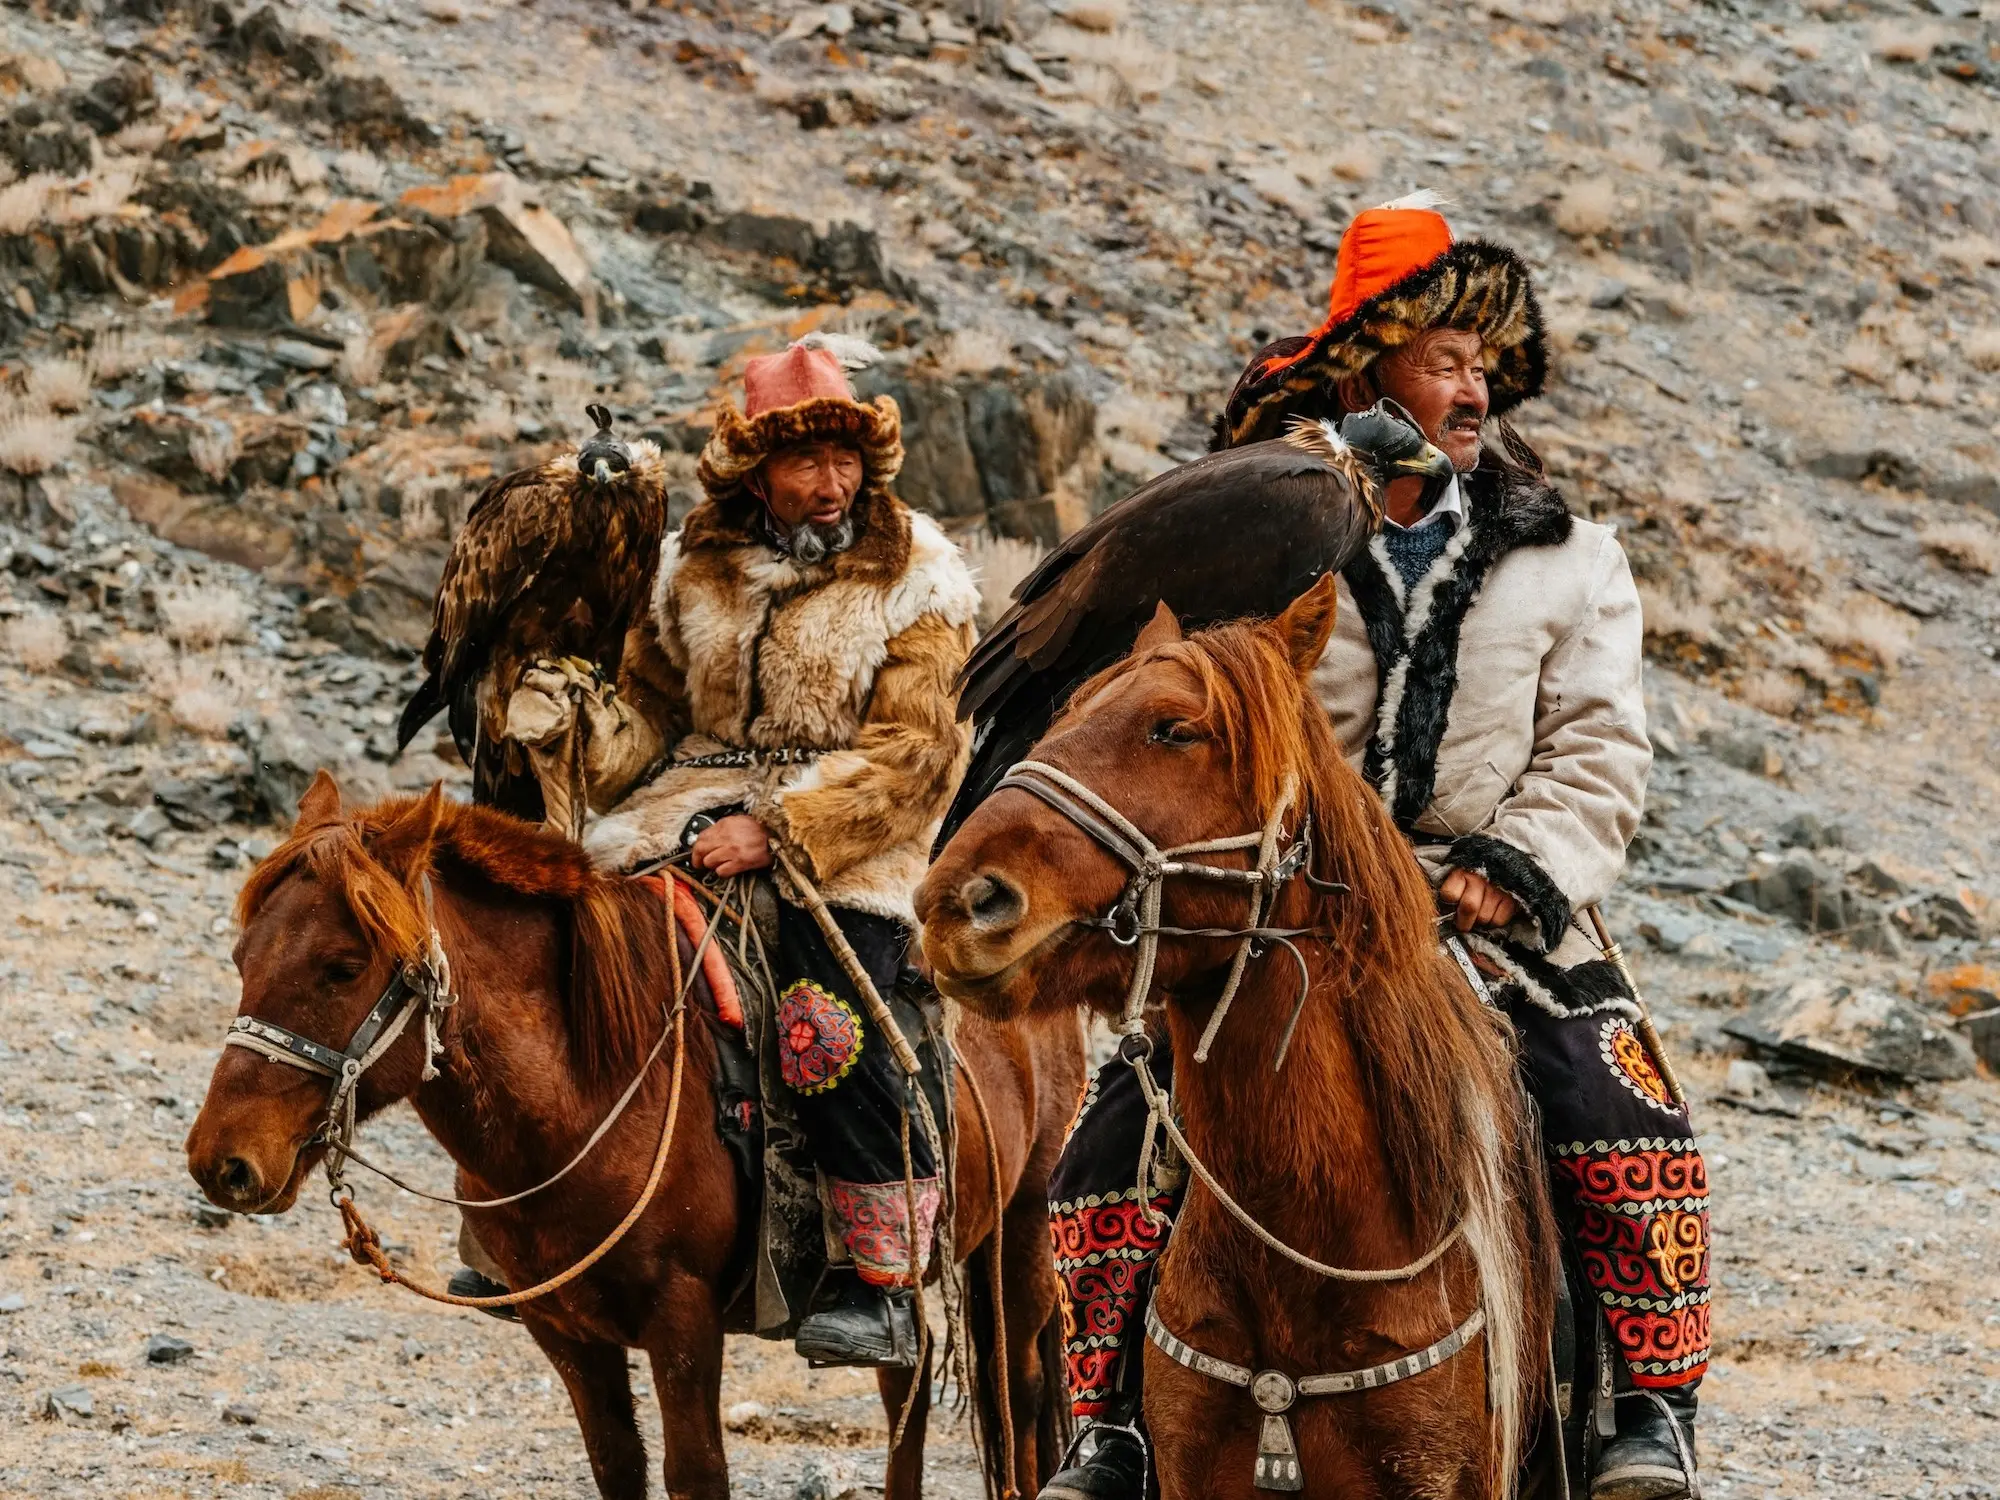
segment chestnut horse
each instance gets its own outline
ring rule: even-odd
[[[1292,1380],[1380,1365],[1437,1345],[1483,1307],[1485,1324],[1463,1351],[1394,1384],[1299,1397],[1288,1413],[1306,1492],[1330,1497],[1507,1495],[1541,1405],[1557,1248],[1533,1124],[1518,1092],[1505,1022],[1482,1004],[1438,947],[1434,900],[1421,868],[1376,795],[1343,757],[1307,681],[1333,627],[1334,587],[1329,576],[1274,621],[1226,624],[1186,638],[1164,605],[1129,657],[1081,687],[1031,757],[1088,788],[1160,848],[1241,839],[1286,807],[1288,848],[1308,838],[1307,878],[1280,880],[1271,909],[1246,921],[1245,885],[1167,875],[1153,991],[1174,1048],[1173,1096],[1191,1152],[1255,1222],[1292,1249],[1345,1270],[1405,1268],[1449,1240],[1431,1267],[1396,1281],[1327,1280],[1255,1238],[1200,1181],[1192,1182],[1159,1274],[1153,1309],[1169,1336],[1204,1356]],[[1127,887],[1128,869],[1073,815],[1017,785],[987,799],[944,850],[917,894],[924,948],[941,989],[991,1019],[1017,1022],[1080,1005],[1114,1011],[1133,973],[1132,913],[1115,933],[1104,922]],[[1166,1499],[1252,1495],[1264,1420],[1251,1391],[1284,1400],[1285,1380],[1241,1388],[1175,1361],[1156,1339],[1145,1348],[1145,1411]],[[1306,973],[1279,946],[1250,963],[1204,1063],[1194,1057],[1239,945],[1228,933],[1249,926],[1291,930]],[[1250,868],[1257,850],[1205,857],[1211,868]]]
[[[449,804],[439,792],[344,813],[333,781],[323,770],[303,800],[292,835],[251,873],[239,901],[242,1014],[340,1050],[403,965],[420,963],[435,925],[459,999],[443,1016],[437,1076],[426,1080],[423,1026],[409,1025],[357,1085],[361,1118],[405,1097],[458,1166],[457,1195],[484,1200],[539,1184],[575,1155],[662,1038],[676,961],[659,885],[596,873],[579,846],[492,810]],[[697,1015],[686,1027],[678,1128],[655,1199],[613,1251],[565,1287],[519,1307],[525,1326],[567,1385],[601,1495],[643,1500],[647,1467],[627,1373],[627,1347],[649,1353],[663,1421],[667,1495],[726,1500],[728,1485],[718,1406],[725,1299],[747,1276],[756,1216],[713,1122],[714,1039]],[[979,1109],[959,1079],[956,1247],[981,1259],[968,1278],[990,1487],[1032,1493],[1056,1459],[1060,1378],[1045,1373],[1056,1290],[1046,1248],[1045,1185],[1081,1083],[1084,1057],[1073,1017],[1003,1027],[966,1017],[958,1055],[975,1073],[999,1157],[997,1193]],[[187,1144],[190,1172],[216,1204],[238,1211],[285,1212],[326,1150],[314,1139],[328,1111],[329,1081],[237,1046],[224,1049]],[[567,1177],[516,1205],[470,1212],[479,1240],[519,1288],[574,1267],[637,1202],[661,1143],[671,1072],[662,1060],[612,1128]],[[893,1421],[915,1383],[913,1415],[889,1462],[888,1495],[918,1496],[930,1375],[884,1371],[879,1382]],[[993,1404],[991,1300],[983,1291],[998,1227],[1014,1474],[995,1469],[1004,1442]]]

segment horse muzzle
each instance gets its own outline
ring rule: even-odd
[[[191,1128],[185,1144],[188,1170],[211,1203],[237,1213],[283,1213],[293,1205],[307,1176],[323,1154],[323,1148],[313,1144],[311,1132],[302,1136],[280,1121],[260,1121],[245,1109],[220,1110],[206,1104]]]

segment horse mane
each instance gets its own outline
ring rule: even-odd
[[[341,894],[370,945],[405,962],[420,958],[428,944],[429,924],[423,912],[422,878],[466,874],[527,900],[549,903],[565,911],[568,969],[565,999],[573,1060],[581,1078],[609,1077],[612,1069],[642,1054],[657,1028],[669,965],[670,926],[661,898],[647,884],[598,872],[579,845],[492,808],[444,802],[428,859],[401,877],[370,853],[375,838],[416,806],[417,798],[397,796],[308,829],[297,830],[254,868],[238,896],[238,926],[247,925],[282,883],[304,872]]]
[[[1314,874],[1348,891],[1315,896],[1310,921],[1327,935],[1332,977],[1347,998],[1338,1009],[1375,1118],[1394,1187],[1410,1208],[1416,1234],[1427,1246],[1461,1220],[1477,1264],[1493,1352],[1496,1494],[1511,1493],[1516,1456],[1536,1407],[1544,1310],[1526,1305],[1529,1289],[1558,1264],[1533,1118],[1518,1092],[1511,1027],[1450,971],[1437,942],[1437,908],[1430,882],[1378,795],[1342,755],[1327,712],[1317,703],[1269,621],[1226,623],[1123,660],[1077,691],[1071,703],[1083,705],[1102,684],[1162,658],[1187,667],[1201,683],[1206,708],[1190,727],[1215,739],[1253,798],[1261,822],[1290,787],[1312,828]],[[1508,1228],[1510,1203],[1527,1211],[1528,1244]],[[1301,1100],[1332,1112],[1340,1100]]]

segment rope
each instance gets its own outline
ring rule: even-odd
[[[1005,1475],[1002,1483],[1001,1500],[1015,1500],[1019,1493],[1014,1483],[1018,1472],[1011,1395],[1002,1258],[1004,1202],[1001,1183],[1001,1165],[997,1141],[977,1077],[961,1058],[957,1059],[958,1068],[965,1078],[984,1135],[994,1206],[991,1265],[989,1275],[994,1308],[995,1380]]]
[[[513,1307],[555,1292],[584,1274],[616,1246],[650,1206],[662,1179],[675,1136],[685,1070],[685,1010],[684,985],[677,940],[669,944],[671,987],[678,997],[671,1016],[675,1050],[667,1108],[651,1172],[639,1196],[623,1220],[594,1249],[567,1270],[532,1287],[491,1297],[465,1297],[438,1290],[407,1278],[389,1262],[376,1231],[364,1221],[351,1195],[337,1199],[347,1234],[344,1245],[356,1263],[373,1268],[384,1282],[391,1282],[434,1302],[476,1309]]]
[[[1463,1218],[1422,1256],[1406,1265],[1383,1271],[1357,1271],[1327,1264],[1291,1247],[1255,1220],[1219,1183],[1174,1122],[1172,1106],[1142,1054],[1131,1060],[1152,1117],[1146,1133],[1150,1142],[1154,1123],[1164,1130],[1201,1182],[1240,1225],[1289,1261],[1331,1281],[1408,1281],[1428,1271],[1466,1232]]]

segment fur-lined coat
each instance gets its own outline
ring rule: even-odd
[[[1623,551],[1610,529],[1571,515],[1557,492],[1518,470],[1484,468],[1461,478],[1468,514],[1442,555],[1412,589],[1406,587],[1379,538],[1344,571],[1335,635],[1316,670],[1315,686],[1347,754],[1378,789],[1435,880],[1455,866],[1483,875],[1516,899],[1521,912],[1502,945],[1473,940],[1517,977],[1549,979],[1547,974],[1601,958],[1571,917],[1610,892],[1640,821],[1651,754],[1644,713],[1640,603]]]
[[[861,532],[854,546],[813,567],[802,566],[764,540],[752,508],[735,495],[707,499],[664,543],[650,620],[633,634],[624,682],[631,747],[592,752],[592,797],[617,804],[589,830],[585,842],[600,865],[622,868],[678,850],[689,818],[704,811],[737,806],[756,817],[799,858],[829,903],[914,923],[911,897],[926,868],[929,845],[964,767],[969,737],[956,719],[953,680],[970,648],[979,601],[975,583],[956,548],[933,523],[873,485],[855,504]],[[676,763],[740,749],[821,752],[814,760],[743,767],[692,767]],[[660,746],[671,749],[652,780],[625,795]]]

